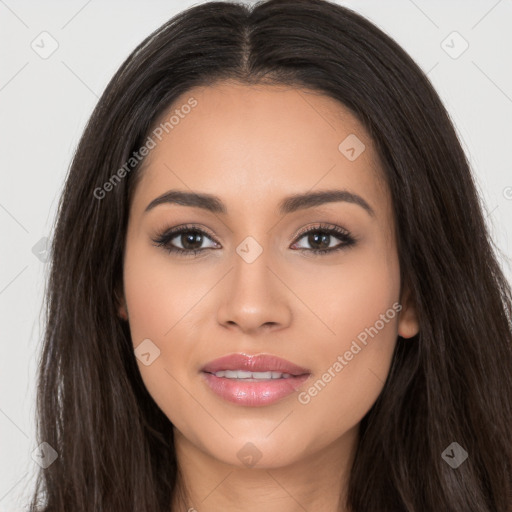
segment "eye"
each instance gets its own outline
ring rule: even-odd
[[[298,250],[310,252],[316,254],[321,254],[332,253],[355,245],[356,239],[346,230],[338,226],[332,226],[321,224],[318,226],[302,231],[299,235],[299,240],[307,236],[306,242],[314,248],[310,249],[299,247]],[[341,242],[333,246],[331,243],[336,238],[341,241]]]
[[[168,252],[183,256],[194,256],[205,251],[207,249],[212,249],[220,247],[207,232],[202,229],[192,225],[185,225],[166,231],[153,240],[155,246],[162,247]],[[348,231],[340,227],[321,224],[321,225],[303,231],[299,234],[298,241],[307,236],[307,243],[311,245],[311,249],[298,246],[298,250],[303,251],[310,252],[316,255],[330,253],[353,246],[357,241]],[[206,239],[212,240],[213,244],[208,247],[201,247]],[[337,239],[341,242],[332,246],[333,239]],[[182,245],[177,247],[176,242]]]
[[[155,246],[165,248],[168,252],[186,256],[193,256],[205,250],[204,248],[200,248],[205,238],[212,239],[205,231],[194,226],[184,225],[165,232],[153,240]],[[181,247],[177,247],[170,242],[176,239],[181,245]],[[216,243],[214,242],[214,247]]]

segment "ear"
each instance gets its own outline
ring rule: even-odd
[[[117,311],[119,316],[124,320],[128,320],[128,313],[125,299],[123,291],[121,290],[121,286],[117,286],[114,292],[115,299]]]
[[[402,307],[399,314],[398,327],[398,335],[403,338],[410,338],[418,334],[419,330],[419,324],[416,307],[412,299],[409,286],[405,285],[400,298],[400,303]]]

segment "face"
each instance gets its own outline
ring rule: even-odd
[[[380,394],[389,369],[398,333],[406,339],[418,332],[415,311],[400,295],[400,274],[390,194],[382,178],[377,151],[364,127],[341,104],[318,93],[281,86],[246,86],[226,82],[191,90],[180,97],[162,119],[163,123],[176,114],[165,130],[153,131],[151,147],[131,203],[124,259],[124,296],[118,312],[128,320],[138,365],[148,391],[173,424],[180,439],[218,461],[239,466],[255,460],[260,468],[289,465],[353,438],[359,423]],[[168,191],[194,193],[195,201],[176,195],[161,199]],[[198,194],[216,196],[215,200],[198,202]],[[216,364],[217,359],[239,354],[239,358],[224,359]],[[323,191],[342,192],[322,196]],[[297,198],[315,194],[310,200]]]

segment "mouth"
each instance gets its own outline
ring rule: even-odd
[[[247,382],[251,382],[266,381],[276,379],[284,379],[293,377],[297,376],[288,373],[284,373],[276,371],[256,372],[247,371],[241,370],[222,370],[214,373],[210,372],[205,372],[217,376],[215,377],[242,380]]]
[[[287,360],[274,355],[264,354],[250,355],[242,353],[233,353],[211,361],[202,368],[203,372],[214,374],[225,372],[225,375],[218,375],[219,377],[244,379],[249,378],[264,379],[279,378],[283,375],[298,376],[311,373],[309,370]]]
[[[235,404],[246,406],[262,406],[274,403],[288,396],[299,389],[311,374],[310,371],[286,360],[275,356],[262,354],[260,355],[232,354],[212,361],[204,366],[201,371],[203,378],[209,389],[222,399]]]

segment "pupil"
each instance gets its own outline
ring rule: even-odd
[[[202,234],[195,232],[189,232],[188,234],[184,235],[182,235],[182,242],[184,248],[187,249],[193,250],[197,248],[198,247],[193,247],[194,243],[198,244],[200,247],[201,243]],[[196,240],[197,236],[199,239],[199,241]],[[186,243],[183,243],[184,239]],[[192,247],[188,246],[192,244]]]
[[[309,242],[314,248],[317,243],[323,244],[323,247],[316,247],[317,248],[328,248],[329,246],[328,239],[331,235],[323,233],[321,234],[315,233],[317,234],[311,234],[310,233],[308,242]]]

